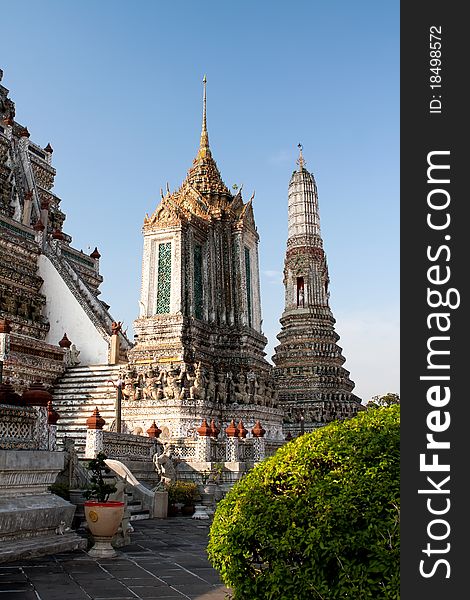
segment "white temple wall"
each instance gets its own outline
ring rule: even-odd
[[[45,341],[52,345],[58,345],[65,332],[70,340],[80,352],[79,359],[81,365],[92,364],[102,364],[108,362],[108,343],[97,330],[88,316],[48,258],[44,255],[40,255],[38,259],[38,274],[45,280],[40,291],[46,296],[45,315],[51,325]]]

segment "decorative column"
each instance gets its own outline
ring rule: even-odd
[[[24,404],[28,406],[33,406],[36,408],[38,416],[36,424],[36,435],[38,442],[38,449],[43,450],[49,450],[49,438],[48,415],[47,406],[49,402],[52,402],[52,396],[46,389],[40,381],[36,381],[30,385],[28,389],[23,392],[22,397]]]
[[[48,449],[51,451],[57,451],[57,422],[60,417],[58,412],[54,410],[51,399],[47,404],[48,416]]]
[[[11,327],[7,319],[2,319],[0,322],[0,385],[3,380],[3,364],[8,357],[10,349],[10,337]]]
[[[97,454],[103,450],[103,428],[105,421],[101,416],[97,406],[90,417],[86,421],[87,427],[87,431],[85,453],[85,458],[92,459],[96,458]]]
[[[233,419],[225,430],[225,432],[227,437],[226,442],[226,462],[239,462],[239,446],[238,431]]]
[[[261,425],[259,420],[258,420],[252,430],[253,442],[254,462],[262,462],[265,458],[265,441],[264,436],[266,432],[264,428]]]
[[[40,217],[39,217],[35,223],[34,222],[33,228],[36,233],[35,234],[35,239],[38,244],[42,247],[45,227]]]
[[[201,425],[197,430],[198,435],[196,449],[196,460],[200,462],[210,462],[211,446],[211,429],[207,422],[205,418],[204,418]]]
[[[31,217],[32,205],[33,195],[32,191],[26,191],[24,197],[24,204],[22,222],[23,224],[28,226],[30,225]]]
[[[114,365],[119,363],[120,350],[120,346],[119,333],[121,330],[121,322],[112,322],[112,332],[110,346],[110,351],[109,364]]]

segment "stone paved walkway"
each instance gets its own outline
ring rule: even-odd
[[[229,591],[221,582],[217,573],[209,564],[205,551],[208,539],[209,521],[194,520],[189,517],[174,517],[167,519],[155,519],[132,522],[135,531],[131,535],[131,544],[119,549],[119,557],[112,559],[93,559],[84,551],[55,555],[23,561],[0,564],[0,600],[114,600],[159,599],[224,600],[230,597]]]

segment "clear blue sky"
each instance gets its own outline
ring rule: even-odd
[[[294,3],[261,1],[80,1],[2,2],[3,23],[0,38],[0,66],[4,71],[3,81],[16,105],[16,119],[29,128],[33,142],[54,147],[53,163],[57,171],[55,191],[67,216],[63,229],[73,237],[73,246],[90,252],[97,245],[101,253],[102,299],[110,304],[113,317],[124,322],[132,339],[132,323],[138,313],[142,244],[141,227],[145,213],[152,213],[159,200],[159,191],[168,181],[171,191],[180,186],[197,151],[201,120],[202,76],[207,75],[209,139],[213,153],[226,185],[243,184],[245,201],[256,191],[254,210],[259,233],[263,329],[268,338],[267,359],[272,355],[284,302],[282,275],[287,229],[287,186],[297,158],[297,144],[302,141],[307,168],[314,173],[318,185],[322,231],[330,272],[331,305],[356,393],[365,400],[376,394],[399,391],[399,2],[301,0]]]

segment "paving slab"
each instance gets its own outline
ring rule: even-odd
[[[134,531],[129,545],[118,549],[118,556],[113,559],[92,558],[82,549],[67,553],[63,552],[52,555],[0,564],[0,600],[168,600],[172,599],[201,600],[227,600],[231,597],[230,592],[222,583],[217,572],[211,567],[206,554],[210,521],[202,521],[184,517],[173,517],[166,519],[152,519],[133,522]]]

